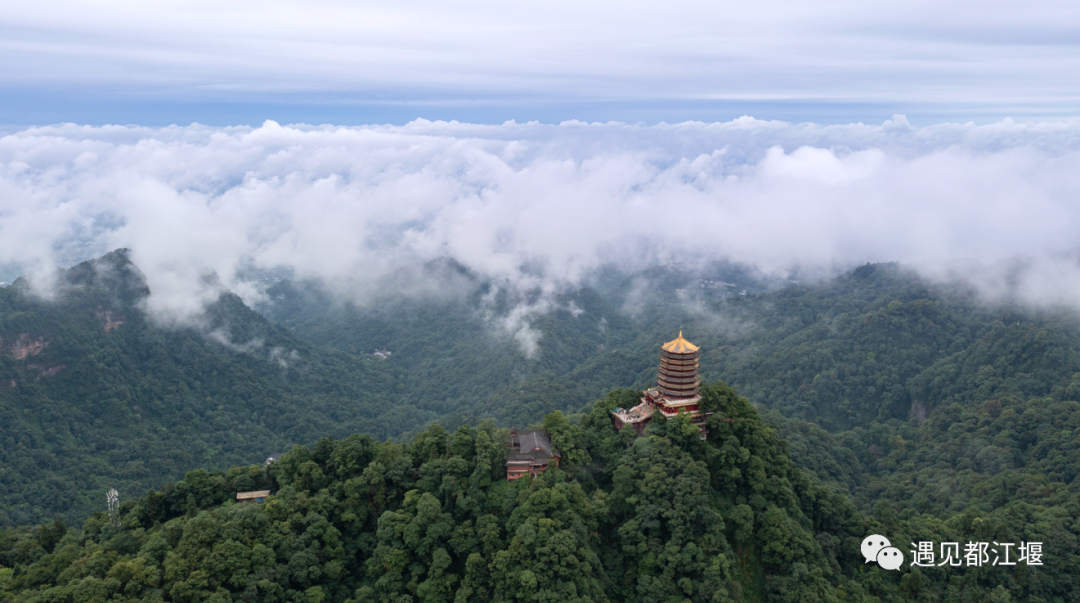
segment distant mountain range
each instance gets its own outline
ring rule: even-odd
[[[719,264],[692,271],[664,266],[633,274],[608,269],[581,288],[556,295],[516,291],[479,278],[449,259],[429,263],[408,276],[408,291],[387,287],[359,304],[321,283],[281,281],[268,289],[265,302],[253,310],[228,291],[207,308],[200,325],[158,327],[141,308],[150,290],[124,249],[61,272],[55,299],[40,300],[21,279],[0,294],[0,525],[29,524],[60,516],[72,522],[104,507],[104,492],[112,486],[133,497],[197,468],[216,469],[256,463],[295,444],[363,432],[380,439],[408,437],[433,420],[452,428],[490,417],[503,426],[533,424],[555,409],[578,413],[616,387],[643,388],[654,381],[658,346],[680,330],[702,348],[703,379],[726,381],[759,406],[781,413],[773,418],[809,448],[853,430],[913,428],[953,404],[972,409],[991,400],[1080,399],[1080,328],[1071,312],[1036,312],[1013,306],[986,306],[962,286],[933,285],[895,264],[872,265],[814,284],[771,282],[743,267]],[[843,452],[812,456],[823,476],[852,491],[864,485],[884,447],[868,443],[851,452],[859,463],[843,462]]]

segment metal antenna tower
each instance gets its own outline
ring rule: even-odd
[[[118,491],[113,488],[108,491],[106,496],[108,505],[108,510],[111,521],[114,526],[119,526],[118,499],[119,501]]]

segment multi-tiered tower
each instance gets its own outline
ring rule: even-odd
[[[705,422],[709,414],[700,409],[699,347],[684,339],[681,330],[678,337],[662,346],[658,376],[658,385],[643,392],[641,403],[631,409],[616,409],[612,411],[615,428],[620,429],[627,424],[633,425],[640,433],[655,411],[659,411],[665,418],[669,419],[677,415],[680,411],[689,414],[692,422],[696,424],[704,439],[706,435]]]
[[[700,379],[698,375],[699,363],[698,347],[683,338],[681,330],[678,338],[665,344],[661,348],[661,354],[657,389],[666,396],[674,400],[693,398],[699,395]]]

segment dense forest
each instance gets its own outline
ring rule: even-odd
[[[344,440],[321,439],[310,449],[299,445],[270,466],[235,467],[225,472],[192,471],[181,481],[122,504],[114,518],[100,511],[76,530],[60,522],[0,532],[0,599],[15,601],[482,601],[1068,601],[1080,594],[1075,568],[1080,511],[1075,495],[1012,503],[984,514],[977,500],[966,511],[937,518],[923,514],[913,505],[880,504],[870,513],[860,512],[841,491],[795,464],[786,444],[747,401],[722,383],[703,388],[703,406],[712,413],[706,442],[684,414],[666,422],[656,417],[639,438],[631,426],[616,432],[608,416],[611,408],[628,405],[640,392],[617,390],[571,421],[556,411],[542,422],[562,454],[562,462],[539,477],[505,481],[506,432],[490,421],[450,432],[434,424],[404,446],[356,434]],[[858,545],[870,533],[890,533],[896,542],[932,538],[967,540],[1041,540],[1049,548],[1043,566],[908,568],[893,573],[863,562]],[[264,503],[235,503],[235,492],[267,487],[275,493]]]
[[[524,358],[511,337],[498,339],[490,326],[517,304],[528,304],[484,283],[463,284],[470,276],[455,273],[454,289],[469,293],[446,299],[392,297],[357,306],[310,283],[301,286],[284,280],[270,289],[270,302],[259,309],[311,344],[360,355],[383,347],[394,352],[387,364],[402,371],[405,397],[422,401],[449,426],[494,417],[503,422],[538,419],[548,409],[576,410],[617,386],[643,388],[655,380],[658,347],[681,329],[702,348],[702,373],[707,380],[725,380],[758,405],[838,431],[899,419],[922,422],[934,409],[954,403],[969,405],[1000,397],[1074,399],[1080,398],[1080,321],[1073,309],[1037,310],[1007,301],[984,303],[968,285],[931,283],[896,264],[875,264],[812,284],[763,282],[748,271],[723,265],[710,271],[687,273],[660,268],[633,275],[605,275],[583,288],[557,297],[529,324],[537,334],[534,358]],[[703,277],[741,282],[735,287],[701,288]],[[737,295],[737,288],[757,294]]]
[[[254,311],[225,290],[199,324],[163,326],[145,314],[146,282],[122,250],[62,272],[54,299],[37,298],[22,280],[0,293],[0,529],[0,600],[50,601],[131,600],[498,600],[567,597],[594,601],[770,600],[1080,601],[1073,569],[1080,566],[1080,325],[1074,312],[983,301],[965,285],[932,283],[896,264],[869,265],[816,282],[768,281],[748,270],[723,264],[692,272],[660,267],[632,275],[606,271],[577,290],[547,298],[482,281],[450,261],[432,262],[412,274],[428,288],[356,300],[314,283],[279,281]],[[680,430],[681,421],[654,422],[643,437],[614,432],[607,413],[655,381],[658,346],[681,329],[702,348],[702,374],[717,385],[708,389],[718,416],[737,420],[712,426],[704,444]],[[1045,566],[909,568],[893,573],[863,562],[858,543],[871,532],[885,534],[907,555],[916,542],[1043,542]],[[562,466],[533,481],[505,482],[505,427],[544,423],[566,455]],[[236,491],[270,487],[276,494],[264,505],[232,503]],[[119,526],[100,512],[109,487],[122,491]],[[267,471],[261,461],[287,449],[289,453]]]
[[[148,319],[139,304],[149,294],[142,276],[121,251],[61,273],[56,299],[48,302],[32,294],[23,280],[0,290],[0,503],[0,525],[31,524],[54,516],[73,522],[89,515],[109,486],[131,494],[177,479],[193,467],[221,468],[260,461],[299,442],[310,442],[327,435],[342,437],[358,431],[384,437],[420,427],[437,415],[412,407],[394,392],[394,380],[373,360],[311,347],[247,308],[237,296],[225,292],[206,312],[204,325],[176,328],[159,326]]]

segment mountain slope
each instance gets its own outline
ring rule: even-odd
[[[379,361],[314,348],[250,310],[234,295],[225,292],[207,310],[203,325],[163,329],[149,320],[140,305],[149,290],[123,250],[61,273],[55,300],[37,299],[22,282],[0,291],[0,473],[0,523],[27,523],[51,517],[79,518],[102,506],[105,489],[116,487],[129,496],[176,478],[195,465],[213,468],[257,462],[296,443],[313,441],[326,434],[347,435],[361,430],[384,437],[417,428],[435,415],[407,405],[393,393],[396,375]]]
[[[547,312],[523,313],[537,343],[534,357],[526,358],[512,336],[500,330],[509,315],[528,307],[528,300],[502,300],[502,306],[482,303],[485,284],[474,281],[470,293],[442,298],[392,298],[390,302],[356,305],[310,294],[311,286],[284,282],[272,290],[267,315],[277,320],[279,305],[291,308],[286,324],[294,334],[313,343],[356,352],[387,346],[395,352],[391,361],[412,377],[403,390],[416,398],[442,401],[431,410],[467,423],[491,415],[507,421],[537,420],[545,409],[577,409],[614,387],[644,387],[655,380],[658,347],[681,330],[702,349],[701,373],[706,381],[722,379],[739,388],[752,402],[839,431],[893,419],[923,421],[935,408],[957,402],[968,405],[1006,395],[1024,399],[1034,396],[1077,397],[1070,384],[1080,380],[1080,322],[1072,310],[1032,310],[1016,304],[986,305],[964,285],[931,283],[897,264],[876,264],[813,284],[790,283],[767,292],[744,274],[739,278],[760,288],[743,297],[729,287],[701,288],[699,278],[720,279],[711,273],[681,273],[672,269],[656,269],[633,275],[604,274],[593,286],[551,298]]]
[[[1067,493],[1026,501],[1038,478],[981,487],[987,498],[1013,497],[1006,505],[988,508],[980,501],[967,501],[940,515],[922,514],[905,504],[908,492],[885,492],[871,513],[856,510],[846,495],[797,467],[807,441],[826,442],[820,429],[797,441],[791,450],[746,400],[721,383],[703,388],[704,406],[713,412],[706,442],[686,417],[653,421],[639,438],[632,428],[615,431],[608,410],[635,400],[636,391],[612,391],[574,426],[557,412],[545,417],[544,426],[563,453],[562,461],[538,478],[507,482],[502,468],[508,434],[490,422],[449,432],[434,424],[408,444],[379,443],[362,434],[295,448],[270,467],[235,467],[225,472],[192,471],[181,481],[122,504],[115,521],[101,511],[76,530],[58,523],[0,531],[0,600],[18,602],[104,600],[139,601],[420,601],[733,602],[1073,601],[1080,593],[1077,573],[1080,501]],[[1042,564],[911,566],[907,542],[1041,542]],[[859,545],[867,534],[885,534],[905,553],[905,564],[895,572],[864,562]],[[1005,409],[994,420],[960,416],[961,429],[926,428],[928,438],[940,442],[1010,418]],[[235,503],[235,492],[258,488],[274,491],[265,504]],[[1041,413],[1076,414],[1073,408],[1028,408],[1024,422],[1037,421]]]
[[[1076,399],[1080,386],[1080,330],[1073,314],[982,304],[963,287],[930,284],[896,265],[870,265],[821,283],[766,291],[760,283],[743,297],[730,288],[694,288],[698,278],[754,280],[738,272],[699,275],[665,268],[632,275],[607,274],[588,287],[558,296],[514,295],[477,279],[450,261],[426,266],[410,283],[426,283],[427,293],[403,295],[398,289],[362,305],[352,305],[308,284],[280,283],[270,290],[270,304],[261,309],[273,323],[224,291],[198,326],[165,328],[150,321],[141,307],[149,291],[123,251],[63,272],[55,300],[36,299],[22,283],[0,290],[0,524],[26,524],[50,517],[78,518],[100,507],[104,490],[115,485],[127,496],[176,478],[191,467],[219,468],[258,461],[295,443],[362,432],[378,438],[410,436],[434,419],[451,428],[490,417],[502,425],[528,425],[556,408],[576,413],[613,387],[645,387],[655,380],[656,348],[680,329],[703,349],[702,372],[706,381],[723,379],[740,388],[754,404],[821,426],[838,436],[856,429],[902,435],[955,403],[967,412],[993,400]],[[854,454],[873,457],[883,444],[859,436]],[[370,353],[383,346],[394,353],[383,361]],[[523,337],[535,345],[532,356],[524,354]],[[854,494],[864,476],[847,485]]]
[[[825,550],[813,534],[824,529],[846,531],[860,520],[851,507],[794,469],[782,442],[761,421],[753,407],[720,383],[705,389],[706,407],[717,412],[706,443],[685,417],[653,423],[639,439],[614,430],[607,412],[629,392],[616,392],[598,403],[580,426],[571,426],[559,412],[545,417],[545,426],[564,453],[563,461],[540,477],[506,482],[503,465],[508,433],[490,424],[459,428],[451,435],[435,424],[405,447],[357,435],[342,441],[322,439],[312,448],[297,447],[267,469],[238,467],[223,473],[192,472],[181,482],[123,505],[115,526],[100,512],[78,533],[56,525],[0,534],[0,572],[0,597],[17,601],[83,599],[88,593],[118,600],[239,601],[562,601],[582,603],[672,601],[727,603],[769,600],[836,601],[837,585],[858,588],[847,575],[856,556],[850,550]],[[264,504],[234,504],[237,488],[269,487],[276,493]]]
[[[393,353],[385,362],[404,377],[398,391],[403,397],[440,416],[448,428],[493,416],[504,424],[535,422],[553,409],[575,410],[609,390],[611,383],[599,383],[582,391],[564,392],[566,388],[574,389],[573,380],[563,379],[576,368],[620,345],[634,332],[628,318],[588,287],[544,301],[515,296],[455,271],[448,278],[445,266],[427,269],[424,276],[436,283],[455,282],[439,289],[454,289],[454,294],[431,296],[394,294],[384,299],[368,300],[361,306],[339,299],[315,283],[279,282],[268,291],[269,302],[258,310],[310,343],[364,356],[382,348]],[[548,392],[539,400],[534,396],[537,390]]]

